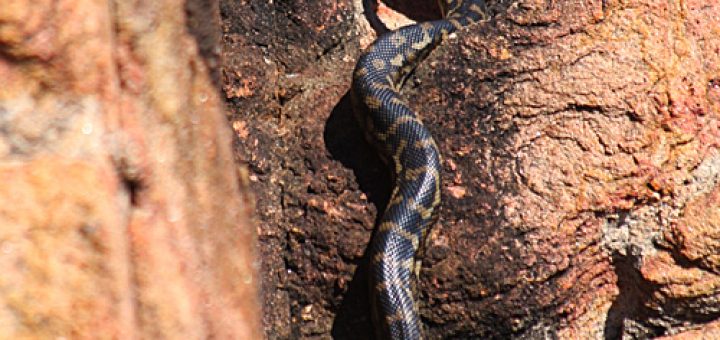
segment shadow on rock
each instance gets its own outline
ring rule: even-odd
[[[391,190],[391,178],[386,167],[370,144],[365,140],[363,132],[353,116],[353,108],[349,92],[336,105],[326,123],[324,134],[324,141],[327,149],[331,156],[353,171],[360,189],[368,196],[369,201],[377,207],[377,211],[383,211],[388,201]],[[369,339],[373,337],[370,309],[369,285],[368,281],[369,273],[367,254],[367,249],[355,272],[341,303],[333,324],[332,334],[335,339]]]

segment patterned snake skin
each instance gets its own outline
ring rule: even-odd
[[[417,306],[413,299],[411,280],[415,272],[416,259],[430,228],[437,218],[438,207],[441,201],[440,184],[440,153],[432,137],[417,115],[400,98],[398,93],[405,79],[421,60],[451,32],[486,18],[484,0],[444,0],[439,2],[445,14],[445,19],[403,27],[379,37],[360,58],[354,71],[352,96],[356,105],[364,105],[365,109],[358,118],[369,139],[394,169],[395,186],[388,204],[381,218],[370,247],[373,316],[377,335],[383,339],[421,339],[422,333]]]

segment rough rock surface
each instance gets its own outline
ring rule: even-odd
[[[269,2],[257,0],[240,2],[230,1],[220,3],[224,22],[224,85],[233,127],[238,136],[240,157],[250,168],[251,187],[255,193],[262,262],[264,321],[266,335],[272,339],[286,339],[330,334],[334,317],[357,263],[361,258],[371,230],[374,213],[354,179],[352,171],[330,158],[324,146],[324,129],[329,116],[348,89],[349,76],[359,51],[357,31],[354,27],[355,9],[350,1],[322,0],[286,0]]]
[[[720,163],[718,117],[720,102],[720,6],[713,1],[618,0],[518,1],[491,2],[494,20],[457,33],[423,63],[402,91],[435,135],[444,157],[442,216],[428,242],[418,285],[421,313],[430,338],[602,338],[667,336],[682,339],[718,331],[720,280],[718,215]],[[370,334],[365,251],[377,212],[382,210],[390,188],[390,179],[352,120],[347,98],[350,75],[360,48],[373,38],[360,1],[270,1],[221,2],[225,41],[223,82],[241,159],[250,166],[251,186],[256,193],[263,268],[264,327],[267,338],[367,338]],[[386,4],[413,18],[431,18],[414,12],[423,7],[403,8],[397,0]]]
[[[563,338],[592,338],[628,335],[642,338],[677,332],[718,318],[718,272],[713,260],[719,235],[714,210],[714,190],[720,172],[717,145],[719,47],[717,5],[706,1],[667,2],[663,1],[617,2],[586,1],[544,2],[519,1],[490,23],[442,46],[418,71],[418,79],[427,79],[406,94],[424,112],[438,112],[442,115],[426,114],[426,120],[440,133],[447,166],[444,177],[447,190],[443,218],[430,244],[421,286],[427,304],[423,315],[437,327],[436,334],[505,336],[554,333]]]
[[[3,2],[0,9],[0,216],[0,339],[28,339],[247,338],[259,338],[256,270],[253,249],[256,237],[248,218],[251,202],[240,185],[231,147],[232,136],[208,68],[198,52],[203,32],[218,31],[218,21],[189,25],[183,1],[132,1],[47,0]],[[190,1],[187,14],[205,4],[205,13],[213,13],[212,2]]]

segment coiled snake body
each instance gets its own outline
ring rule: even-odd
[[[430,133],[418,117],[399,96],[399,90],[408,75],[425,56],[451,32],[485,18],[485,4],[483,0],[444,0],[439,2],[446,14],[444,19],[404,27],[379,37],[359,59],[354,73],[352,97],[357,104],[364,104],[366,113],[358,118],[367,135],[382,155],[394,169],[395,185],[388,204],[381,218],[370,246],[373,316],[377,333],[381,338],[398,339],[421,339],[422,333],[417,307],[414,301],[411,286],[411,280],[414,273],[416,257],[430,228],[437,218],[437,209],[441,201],[440,184],[440,153]]]

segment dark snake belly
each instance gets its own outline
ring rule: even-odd
[[[437,218],[438,207],[441,201],[440,182],[440,153],[430,133],[418,117],[400,97],[398,92],[407,76],[424,57],[451,32],[485,18],[485,4],[483,0],[446,0],[440,1],[447,14],[445,19],[407,26],[379,37],[359,59],[354,73],[352,95],[355,102],[367,107],[358,118],[368,137],[383,157],[393,168],[395,185],[389,202],[381,218],[370,246],[373,317],[378,336],[385,339],[420,339],[423,334],[411,287],[411,280],[415,272],[416,257],[424,242],[430,228]]]

